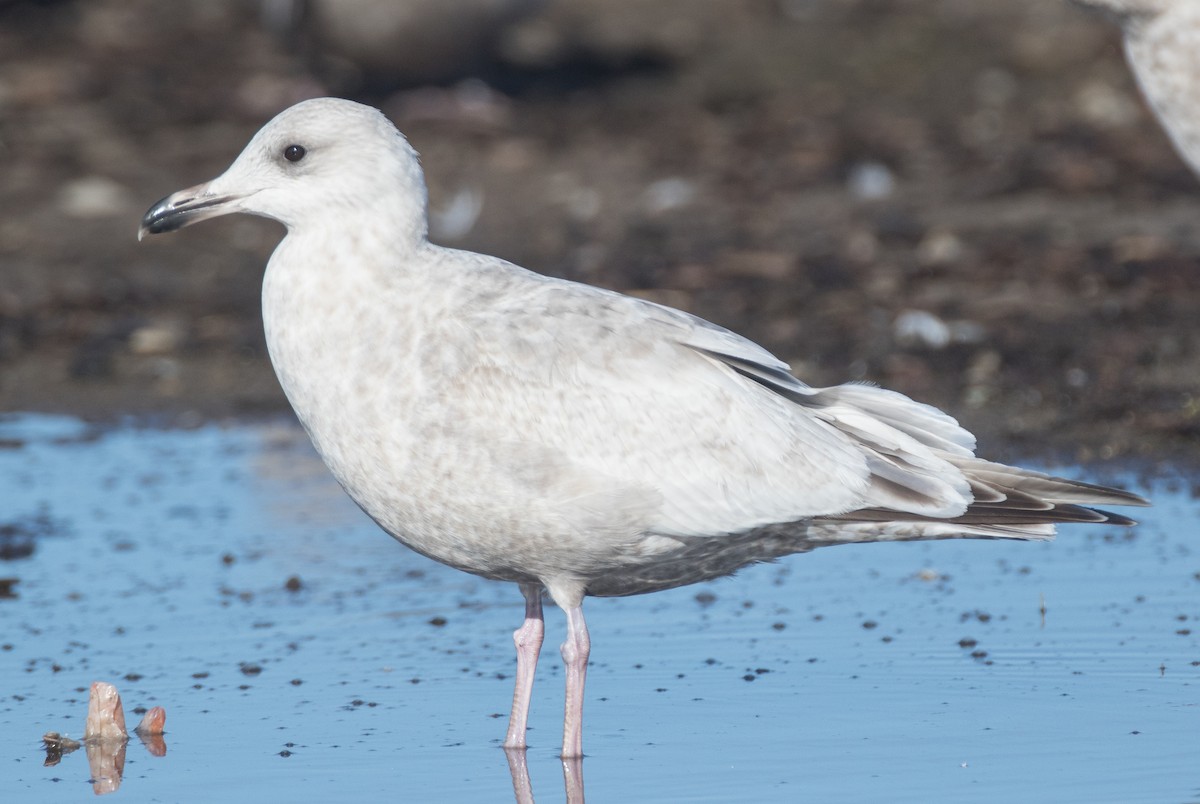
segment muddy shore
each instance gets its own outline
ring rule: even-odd
[[[1074,460],[1193,456],[1200,436],[1200,189],[1138,96],[1111,25],[1068,4],[1035,0],[998,4],[952,0],[663,2],[651,14],[635,1],[577,0],[509,24],[487,58],[432,86],[355,71],[324,58],[303,35],[269,30],[251,5],[229,1],[194,4],[95,1],[0,4],[0,411],[66,412],[97,420],[132,415],[174,424],[286,412],[266,355],[257,303],[262,267],[283,230],[268,221],[227,219],[139,244],[134,236],[141,213],[160,196],[218,174],[271,114],[303,97],[334,93],[382,106],[422,153],[430,184],[433,238],[443,244],[494,253],[536,270],[610,287],[687,309],[763,342],[813,385],[867,379],[947,409],[978,434],[987,453],[1040,452]]]

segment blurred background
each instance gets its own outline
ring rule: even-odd
[[[130,414],[180,424],[287,411],[264,349],[258,297],[263,266],[283,230],[271,222],[233,216],[138,245],[138,219],[154,200],[220,173],[267,118],[302,98],[337,94],[382,107],[421,152],[430,183],[432,239],[441,244],[493,253],[538,271],[609,287],[689,310],[764,343],[814,385],[868,379],[949,410],[980,436],[987,453],[1036,452],[1080,460],[1193,453],[1200,437],[1200,188],[1149,113],[1121,56],[1119,32],[1109,21],[1059,0],[310,0],[38,0],[0,0],[0,411],[66,412],[97,420]]]

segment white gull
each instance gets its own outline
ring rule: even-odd
[[[748,564],[837,543],[965,537],[1043,539],[1054,535],[1054,522],[1131,522],[1081,505],[1145,505],[1136,495],[987,462],[973,456],[974,438],[947,415],[894,392],[863,384],[813,389],[792,376],[784,363],[759,346],[723,328],[680,311],[593,287],[539,275],[494,257],[434,246],[427,241],[426,189],[416,152],[376,109],[339,99],[315,99],[283,111],[259,132],[223,176],[167,197],[147,211],[140,234],[165,232],[227,212],[247,212],[281,221],[288,232],[268,262],[263,287],[263,314],[270,356],[284,390],[316,448],[347,493],[390,535],[429,558],[484,577],[517,582],[525,598],[525,622],[515,633],[518,669],[505,747],[523,749],[534,670],[543,637],[542,597],[545,592],[567,614],[564,758],[581,757],[583,693],[590,643],[582,611],[583,597],[639,594],[719,577]]]

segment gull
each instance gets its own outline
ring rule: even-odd
[[[482,577],[517,583],[525,599],[525,621],[514,633],[518,666],[505,748],[525,750],[529,703],[544,630],[542,601],[545,594],[566,613],[563,759],[582,757],[582,715],[590,642],[582,607],[584,597],[643,594],[724,576],[747,565],[838,543],[967,537],[1047,540],[1058,522],[1134,523],[1088,505],[1147,505],[1134,494],[993,463],[973,456],[974,438],[946,413],[867,383],[815,389],[793,376],[785,363],[746,338],[684,312],[595,287],[540,275],[495,257],[437,246],[428,242],[426,188],[416,151],[380,111],[351,101],[325,98],[298,103],[266,123],[221,177],[163,198],[146,213],[138,236],[167,232],[226,213],[242,212],[275,219],[288,229],[266,266],[262,292],[264,326],[271,361],[296,415],[335,478],[358,505],[395,539],[429,558]]]
[[[1123,31],[1126,57],[1144,95],[1179,153],[1196,174],[1200,176],[1200,2],[1196,0],[1074,0],[1079,4],[1095,8],[1116,19]]]

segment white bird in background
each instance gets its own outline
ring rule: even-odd
[[[1100,9],[1116,19],[1122,27],[1127,59],[1146,98],[1180,154],[1196,174],[1200,176],[1200,0],[1074,0],[1079,4]]]
[[[347,100],[317,99],[298,104],[269,121],[221,177],[164,198],[146,213],[140,234],[166,232],[215,216],[241,211],[281,221],[288,231],[267,265],[263,288],[263,314],[270,355],[282,386],[319,453],[348,494],[393,537],[430,558],[484,577],[518,583],[525,598],[525,622],[514,634],[519,665],[505,747],[523,749],[534,671],[543,636],[542,598],[545,593],[567,613],[564,759],[582,756],[582,711],[590,642],[582,610],[584,596],[620,596],[656,591],[727,575],[748,564],[838,543],[966,537],[1040,539],[1052,537],[1056,522],[1132,522],[1083,505],[1146,505],[1139,496],[988,462],[973,456],[974,438],[946,414],[896,393],[861,384],[812,389],[761,346],[681,311],[593,287],[539,275],[494,257],[434,246],[427,241],[426,188],[415,150],[379,111]]]

